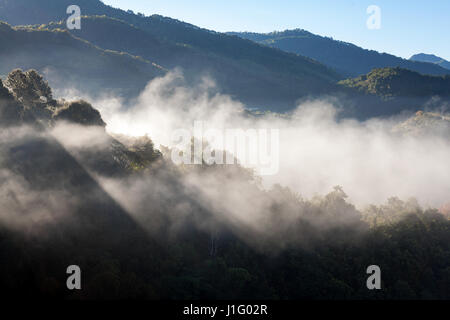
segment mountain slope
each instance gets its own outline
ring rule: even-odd
[[[75,138],[83,149],[94,141],[81,138],[80,131],[65,130],[55,133],[53,125],[78,125],[83,133],[94,128],[106,135],[100,115],[87,103],[68,103],[54,100],[48,84],[34,71],[22,72],[15,69],[0,85],[0,109],[19,114],[9,128],[2,127],[0,135],[0,288],[7,299],[17,299],[21,304],[25,300],[100,300],[161,299],[165,300],[214,299],[360,299],[449,299],[450,280],[447,261],[450,254],[450,221],[433,210],[422,211],[414,201],[404,202],[392,197],[386,205],[374,206],[362,213],[347,201],[347,196],[340,187],[325,196],[315,196],[312,201],[301,198],[287,188],[276,186],[270,190],[260,188],[254,179],[236,166],[204,166],[186,171],[177,169],[169,164],[135,175],[130,174],[116,181],[123,187],[114,192],[90,172],[96,168],[74,154],[74,145],[68,148],[60,140]],[[229,199],[230,184],[240,197],[244,195],[261,214],[257,228],[244,226],[222,203]],[[360,277],[374,260],[383,262],[385,290],[366,290]],[[82,271],[82,290],[67,290],[67,266],[76,264]],[[205,180],[206,194],[191,181],[202,176]],[[125,197],[117,197],[119,191],[139,206],[120,205]],[[433,267],[422,271],[425,280],[417,278],[417,265]],[[100,167],[105,159],[92,152],[92,159]],[[135,146],[129,151],[146,157],[147,152]],[[211,192],[219,198],[206,197]],[[26,123],[20,116],[28,114]],[[33,121],[36,128],[28,130]],[[138,179],[133,184],[128,178]]]
[[[344,80],[339,82],[342,87],[347,90],[347,94],[356,102],[357,108],[356,113],[365,118],[377,116],[391,116],[404,111],[414,112],[425,108],[434,109],[447,109],[450,105],[450,76],[435,76],[423,75],[416,72],[405,69],[397,68],[382,68],[373,70],[367,74],[356,78]]]
[[[113,91],[117,94],[129,95],[138,93],[147,82],[157,76],[163,75],[165,71],[160,67],[142,59],[137,58],[127,54],[103,50],[85,41],[75,38],[65,31],[32,30],[28,28],[13,28],[4,23],[0,22],[0,70],[0,74],[6,74],[11,70],[16,68],[27,69],[35,69],[46,74],[51,84],[57,87],[65,87],[76,88],[93,95],[108,91]]]
[[[356,76],[370,72],[373,68],[392,67],[401,67],[425,74],[439,75],[450,74],[448,70],[444,69],[439,66],[427,63],[407,60],[392,55],[371,50],[367,50],[352,44],[316,35],[304,30],[299,29],[263,34],[243,32],[233,32],[228,34],[236,35],[265,45],[301,55],[314,59],[333,68],[339,72],[347,76]]]
[[[52,21],[59,21],[67,18],[65,11],[68,5],[77,4],[81,7],[83,15],[105,15],[110,18],[83,18],[81,31],[73,31],[73,34],[88,40],[102,48],[133,53],[156,62],[165,67],[179,66],[186,70],[188,76],[197,76],[210,75],[218,84],[219,89],[251,106],[280,110],[294,107],[296,100],[305,96],[322,94],[330,89],[336,81],[343,78],[331,69],[313,60],[264,46],[236,37],[214,32],[172,19],[156,15],[148,17],[137,15],[107,6],[97,0],[81,0],[77,1],[59,0],[46,0],[37,2],[30,0],[18,0],[13,2],[0,0],[4,8],[0,14],[0,18],[12,24],[47,24]],[[59,25],[64,28],[64,21]],[[58,27],[53,24],[51,28]]]
[[[8,75],[7,81],[0,81],[0,114],[5,110],[17,116],[8,118],[0,117],[2,128],[0,136],[0,247],[1,267],[0,285],[10,297],[46,298],[50,296],[62,298],[95,297],[103,293],[114,298],[123,293],[103,291],[103,287],[109,280],[121,285],[122,291],[129,280],[125,274],[138,273],[138,267],[129,265],[126,270],[117,271],[123,276],[116,278],[108,273],[117,265],[126,265],[132,259],[138,264],[145,265],[149,275],[144,286],[150,286],[151,274],[158,277],[156,258],[162,253],[159,247],[114,199],[109,195],[92,175],[92,170],[114,162],[115,151],[109,148],[96,150],[85,158],[98,164],[93,166],[73,155],[58,139],[78,134],[74,131],[63,130],[61,135],[50,132],[55,125],[78,125],[81,132],[95,129],[108,140],[100,115],[87,103],[74,103],[57,101],[52,98],[51,90],[41,76],[34,71],[24,72],[17,70]],[[66,290],[66,267],[75,264],[90,268],[83,281],[83,292],[77,294]],[[114,174],[126,173],[126,169],[116,162]],[[116,143],[117,148],[134,154],[124,146]],[[61,112],[68,109],[72,111],[61,118]],[[108,158],[101,155],[109,151]],[[40,267],[35,269],[35,263],[39,263]],[[146,258],[150,253],[153,259]]]
[[[450,62],[446,60],[435,55],[429,54],[420,53],[420,54],[413,55],[409,60],[413,61],[426,62],[435,64],[447,69],[450,70]]]
[[[332,79],[337,76],[320,64],[305,58],[298,57],[256,45],[252,42],[197,27],[177,20],[156,15],[145,17],[108,6],[97,0],[45,0],[37,2],[33,0],[18,0],[11,2],[4,0],[0,0],[1,7],[3,2],[4,9],[0,19],[13,25],[24,24],[42,24],[54,21],[64,20],[68,17],[65,13],[67,6],[75,4],[80,6],[83,15],[104,15],[124,21],[135,26],[160,39],[164,39],[206,50],[229,58],[250,59],[254,62],[261,62],[266,63],[268,59],[273,58],[274,67],[284,67],[289,73],[316,74],[325,78]],[[292,65],[287,69],[288,64],[296,61],[305,63],[301,66]]]
[[[450,97],[450,75],[446,76],[435,76],[423,75],[409,70],[398,68],[384,68],[373,70],[366,75],[351,79],[340,81],[342,85],[353,88],[363,92],[373,94],[387,98],[396,97],[424,97],[439,96],[447,98]]]

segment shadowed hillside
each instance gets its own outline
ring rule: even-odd
[[[87,42],[71,36],[67,31],[59,30],[52,31],[42,30],[32,30],[28,28],[13,28],[4,23],[0,22],[0,41],[2,45],[0,49],[0,74],[6,74],[11,70],[16,68],[27,69],[35,69],[45,74],[50,79],[51,83],[59,87],[76,88],[94,95],[104,92],[113,91],[117,94],[127,96],[138,93],[146,84],[150,80],[157,76],[164,74],[164,70],[160,67],[142,59],[137,58],[127,54],[103,50]]]
[[[360,211],[350,203],[342,187],[336,187],[326,195],[307,200],[287,188],[276,185],[268,190],[261,188],[257,179],[250,171],[238,166],[205,165],[195,168],[187,166],[178,168],[156,151],[148,138],[112,137],[105,131],[101,115],[87,101],[70,102],[55,100],[46,81],[37,72],[14,70],[0,85],[0,114],[3,128],[0,135],[0,286],[10,299],[180,299],[448,299],[450,284],[448,261],[450,249],[450,224],[447,218],[432,209],[422,210],[415,200],[403,201],[392,197],[387,203]],[[260,217],[254,225],[242,223],[229,209],[230,195],[239,194],[239,202],[251,204],[249,210]],[[383,267],[383,290],[368,291],[366,285],[366,267],[375,262]],[[69,291],[66,287],[66,267],[75,264],[82,268],[82,291]],[[140,161],[139,165],[123,166],[123,160]],[[209,197],[212,191],[220,197]],[[119,147],[122,157],[116,155]]]
[[[295,30],[288,30],[281,32],[275,32],[263,34],[244,32],[236,32],[228,33],[265,45],[311,58],[317,61],[333,68],[338,72],[346,76],[356,76],[370,72],[373,68],[394,67],[399,67],[408,69],[425,74],[439,75],[450,74],[450,71],[439,66],[428,63],[406,60],[387,53],[382,53],[372,50],[367,50],[347,42],[338,41],[328,37],[324,37],[313,34],[305,30],[297,29]]]
[[[426,62],[435,64],[440,66],[446,69],[450,70],[450,62],[444,59],[434,55],[421,53],[422,54],[416,54],[412,56],[409,60],[414,61]]]
[[[409,70],[398,68],[382,68],[380,69],[375,69],[367,74],[356,78],[340,81],[339,84],[346,90],[348,95],[356,106],[354,112],[364,117],[383,116],[390,116],[404,112],[413,112],[426,109],[430,110],[437,109],[445,111],[450,107],[450,76],[433,76],[423,75]]]
[[[352,79],[340,81],[340,84],[344,86],[357,89],[358,91],[377,95],[388,99],[394,97],[424,97],[439,96],[445,98],[450,98],[450,75],[446,76],[432,76],[422,75],[418,73],[404,69],[398,68],[383,68],[374,70],[365,75]]]
[[[85,130],[97,127],[107,139],[99,113],[87,103],[62,103],[52,99],[51,90],[41,76],[34,71],[22,72],[17,70],[8,75],[5,86],[0,82],[1,97],[0,102],[0,112],[2,123],[2,132],[0,136],[0,184],[1,188],[0,235],[0,255],[2,259],[0,285],[8,294],[8,298],[39,298],[56,297],[60,299],[77,297],[65,289],[65,269],[74,263],[88,266],[87,281],[80,298],[118,297],[119,293],[107,290],[113,285],[125,292],[135,286],[144,294],[151,291],[146,284],[134,284],[126,276],[137,271],[137,266],[126,265],[132,259],[147,267],[146,277],[158,277],[158,261],[148,259],[147,253],[152,251],[152,259],[162,259],[162,252],[159,247],[130,216],[98,183],[92,176],[91,172],[95,172],[95,166],[90,166],[88,162],[80,163],[80,157],[76,158],[48,131],[62,121],[85,126]],[[89,160],[105,164],[104,160],[109,158],[109,167],[116,174],[126,174],[127,168],[112,162],[114,151],[109,150],[109,157],[104,158],[105,149],[89,155]],[[117,142],[115,147],[132,156],[133,152]],[[117,278],[109,272],[118,267],[123,277]],[[72,113],[61,116],[67,109],[75,109]],[[3,117],[5,113],[10,114],[17,113],[15,117]]]
[[[82,9],[82,15],[105,15],[110,18],[100,17],[84,19],[85,24],[81,31],[74,31],[73,33],[103,48],[126,52],[142,56],[165,67],[182,67],[192,79],[207,75],[217,82],[219,90],[232,96],[250,106],[281,111],[294,108],[297,99],[321,94],[334,87],[334,83],[342,77],[331,69],[311,59],[269,48],[241,38],[207,30],[176,20],[156,15],[147,17],[109,7],[97,0],[69,1],[46,0],[37,2],[33,0],[20,0],[13,2],[3,2],[4,9],[0,19],[15,25],[20,24],[25,25],[47,24],[52,21],[66,21],[65,9],[72,4],[78,4]],[[51,24],[50,28],[65,27],[63,22],[59,26]]]

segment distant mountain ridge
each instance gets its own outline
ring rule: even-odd
[[[52,85],[65,86],[77,89],[93,95],[107,91],[113,91],[118,95],[122,94],[127,95],[137,94],[143,89],[148,81],[154,78],[165,74],[165,70],[147,60],[130,55],[130,54],[104,50],[85,41],[74,37],[65,30],[52,31],[27,28],[12,27],[0,21],[0,74],[4,75],[17,68],[24,69],[35,69],[46,75]]]
[[[450,74],[450,71],[439,66],[428,63],[408,60],[400,58],[390,54],[364,49],[353,44],[313,34],[305,30],[299,29],[274,32],[264,34],[247,32],[229,32],[228,34],[237,36],[254,41],[258,43],[308,57],[316,60],[335,69],[339,73],[352,77],[365,74],[376,68],[391,67],[399,67],[412,70],[423,74],[438,75]]]
[[[58,84],[72,85],[86,92],[102,93],[106,90],[118,95],[136,96],[149,81],[175,67],[181,67],[187,80],[185,84],[196,83],[205,76],[210,76],[217,84],[216,92],[224,93],[241,102],[248,108],[281,112],[292,110],[301,101],[327,96],[342,98],[345,103],[345,111],[341,115],[363,119],[374,116],[388,116],[404,110],[417,110],[436,93],[425,88],[422,96],[411,95],[416,84],[412,82],[405,82],[394,90],[395,99],[389,99],[380,86],[374,91],[361,89],[366,81],[351,79],[344,85],[338,82],[346,78],[342,74],[358,74],[366,69],[369,75],[374,65],[407,64],[402,68],[413,69],[420,73],[445,74],[450,72],[434,64],[404,60],[397,57],[363,49],[351,44],[316,36],[304,30],[298,30],[267,34],[249,34],[253,40],[243,39],[235,34],[225,34],[203,29],[187,23],[157,15],[147,16],[110,7],[97,0],[18,0],[12,1],[0,0],[0,18],[15,24],[28,24],[24,26],[5,27],[6,33],[0,33],[0,40],[7,45],[1,48],[5,53],[0,61],[0,74],[6,74],[14,68],[28,69],[32,68],[44,73],[54,87]],[[333,58],[340,68],[340,73],[314,59],[255,42],[266,42],[275,37],[296,44],[299,39],[306,39],[307,43],[326,44],[315,51]],[[78,4],[82,9],[82,30],[67,30],[65,23],[67,5]],[[403,75],[397,79],[400,82],[418,78]],[[20,38],[25,35],[29,38],[16,46],[16,37]],[[332,53],[336,46],[340,54]],[[384,78],[375,77],[383,84]]]
[[[110,7],[97,0],[44,0],[40,1],[26,0],[7,1],[0,0],[0,19],[14,25],[33,25],[33,29],[46,28],[54,32],[56,28],[65,29],[65,22],[49,25],[53,21],[63,21],[67,18],[66,9],[69,5],[76,4],[80,6],[83,15],[96,17],[83,18],[81,31],[73,30],[71,34],[91,42],[101,48],[133,53],[168,68],[176,66],[183,68],[191,76],[210,75],[217,83],[220,90],[250,106],[266,109],[283,110],[294,108],[297,100],[309,96],[320,95],[335,87],[336,82],[344,78],[329,67],[323,65],[314,60],[260,45],[248,40],[204,29],[176,20],[156,15],[148,17]]]
[[[155,159],[142,158],[142,153],[135,152],[108,135],[100,115],[89,103],[82,101],[75,102],[57,101],[52,98],[51,89],[40,75],[32,70],[25,72],[14,70],[5,81],[0,81],[0,121],[1,127],[0,158],[0,190],[7,193],[11,200],[1,197],[2,217],[0,224],[0,253],[2,257],[2,270],[12,282],[0,275],[0,287],[8,290],[8,296],[37,297],[40,285],[32,280],[27,282],[28,293],[18,289],[20,276],[34,272],[27,259],[33,256],[40,263],[46,264],[44,278],[53,277],[62,281],[42,281],[42,287],[54,292],[60,292],[60,297],[75,298],[54,288],[57,283],[65,284],[64,273],[55,270],[64,270],[74,261],[94,261],[103,255],[113,256],[121,264],[150,255],[153,261],[161,251],[158,245],[102,186],[97,180],[92,177],[92,172],[99,172],[114,177],[133,174],[136,167],[145,166]],[[58,125],[79,127],[78,132],[95,130],[105,144],[92,146],[71,147],[70,153],[60,139],[77,133],[67,130],[51,133],[52,128]],[[11,239],[17,239],[21,246],[11,245],[12,251],[5,246],[6,227],[12,231],[4,217],[6,211],[12,217],[20,219],[22,223],[30,227],[24,236],[18,234]],[[32,205],[19,195],[21,190],[26,197],[39,193]],[[150,270],[158,270],[156,263],[145,263],[146,273]],[[102,276],[103,271],[91,269],[89,273],[95,277]],[[20,181],[20,188],[11,187],[10,181]],[[83,290],[89,291],[88,279],[83,285]],[[50,292],[45,290],[40,297],[44,297]],[[67,207],[58,203],[71,203]],[[51,249],[51,243],[58,245]],[[21,259],[25,264],[17,264]],[[8,259],[3,258],[9,252]]]
[[[101,117],[100,112],[87,102],[82,100],[74,101],[57,100],[53,98],[52,89],[44,78],[34,70],[24,71],[17,69],[9,73],[4,81],[0,80],[0,125],[5,128],[23,125],[29,125],[44,130],[48,130],[63,122],[86,127],[96,127],[106,142],[106,148],[97,147],[94,151],[84,150],[83,158],[89,169],[109,175],[126,174],[134,172],[137,168],[144,169],[146,165],[158,158],[160,154],[153,149],[153,143],[148,139],[140,138],[139,147],[142,152],[137,152],[126,146],[110,136],[105,129],[106,124]],[[132,141],[131,145],[136,144],[138,141]]]
[[[440,66],[449,70],[450,70],[450,62],[442,58],[432,54],[427,54],[421,53],[419,54],[414,55],[409,59],[412,61],[416,61],[432,63]]]

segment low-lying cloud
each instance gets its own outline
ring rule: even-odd
[[[100,110],[110,132],[139,136],[147,134],[154,140],[156,145],[173,146],[172,133],[179,128],[191,129],[196,121],[203,121],[207,129],[278,129],[280,133],[279,171],[276,175],[263,177],[263,184],[268,188],[277,183],[291,188],[303,196],[308,197],[329,192],[336,185],[342,186],[353,202],[359,205],[383,202],[391,196],[397,196],[404,199],[415,196],[424,206],[438,206],[449,201],[450,187],[450,171],[447,166],[450,155],[450,142],[447,136],[436,135],[410,136],[391,132],[398,120],[386,120],[374,119],[363,122],[350,119],[338,120],[338,110],[331,99],[304,102],[288,115],[266,114],[250,115],[241,103],[225,95],[211,93],[214,83],[206,78],[202,84],[187,85],[181,73],[173,72],[149,83],[143,93],[129,105],[124,105],[120,99],[109,97],[95,102],[94,106]]]
[[[213,82],[207,79],[196,85],[187,85],[181,73],[172,73],[149,83],[143,93],[132,103],[126,104],[117,97],[106,97],[92,103],[100,110],[108,132],[137,136],[148,135],[165,154],[147,172],[122,176],[108,175],[99,163],[110,163],[115,161],[111,148],[115,142],[101,127],[79,125],[59,121],[46,132],[24,127],[3,131],[0,139],[3,148],[16,144],[22,146],[27,137],[40,137],[59,144],[96,183],[136,221],[150,233],[170,236],[191,228],[198,228],[214,236],[224,230],[231,230],[245,241],[259,246],[261,236],[280,246],[293,242],[305,244],[310,238],[312,230],[328,230],[338,225],[356,226],[351,230],[359,231],[362,214],[368,204],[378,204],[381,212],[421,210],[415,201],[401,202],[393,196],[403,199],[416,198],[422,206],[438,207],[449,201],[450,181],[448,162],[450,155],[450,143],[448,137],[440,134],[410,135],[396,133],[391,129],[398,123],[398,119],[359,121],[351,119],[338,119],[338,110],[331,99],[316,100],[303,103],[289,114],[259,113],[246,111],[243,105],[230,97],[215,93]],[[173,132],[180,128],[191,129],[196,121],[202,121],[206,129],[250,129],[279,130],[279,171],[275,174],[261,177],[238,165],[174,165],[165,147],[174,148]],[[89,195],[89,204],[86,208],[81,187],[73,186],[68,172],[67,182],[56,184],[63,187],[59,190],[40,190],[30,186],[20,174],[3,165],[0,174],[0,200],[4,209],[0,217],[3,222],[29,229],[37,222],[53,222],[85,209],[95,210],[95,195]],[[65,176],[58,173],[56,180]],[[48,172],[58,172],[56,167]]]

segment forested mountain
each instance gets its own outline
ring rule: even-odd
[[[178,168],[152,147],[151,141],[122,137],[123,144],[106,133],[101,114],[86,101],[67,102],[54,99],[46,81],[37,72],[14,70],[0,84],[0,113],[3,123],[0,138],[0,286],[6,299],[58,299],[340,299],[450,299],[450,273],[448,262],[450,251],[450,221],[435,210],[424,210],[413,200],[405,202],[393,197],[385,204],[360,211],[350,204],[342,188],[337,187],[327,195],[307,200],[278,185],[269,190],[261,188],[253,175],[239,166],[202,166],[198,168]],[[219,203],[210,204],[202,199],[202,190],[196,189],[194,193],[185,183],[187,178],[218,182],[207,188],[209,193],[213,188],[222,197],[229,193],[231,181],[241,196],[249,196],[253,205],[260,208],[265,227],[264,232],[249,225],[239,225]],[[383,267],[382,290],[366,290],[366,267],[375,261]],[[75,263],[81,267],[83,273],[82,290],[70,291],[66,288],[66,267]],[[132,197],[132,206],[116,198],[119,192]],[[119,190],[114,190],[114,180],[120,185]]]
[[[430,109],[448,110],[450,101],[450,76],[435,76],[423,75],[409,70],[398,68],[382,68],[373,70],[367,74],[354,78],[340,81],[339,84],[348,91],[346,95],[353,106],[353,113],[364,119],[381,116],[383,117],[395,115],[404,111],[413,113],[419,110]]]
[[[109,7],[97,0],[64,1],[50,0],[41,1],[28,0],[0,1],[1,10],[0,19],[14,25],[21,24],[48,24],[52,21],[58,21],[67,19],[66,8],[72,4],[79,4],[83,15],[104,15],[108,16],[83,19],[84,25],[81,30],[73,33],[103,48],[137,54],[165,67],[180,67],[187,72],[188,77],[210,76],[216,81],[221,92],[227,93],[252,107],[280,110],[293,108],[297,99],[321,94],[332,88],[335,82],[343,78],[331,69],[311,59],[262,46],[251,41],[204,29],[172,19],[156,15],[147,17]],[[60,25],[64,27],[64,22]]]
[[[217,91],[230,95],[250,107],[275,111],[292,110],[299,99],[331,95],[342,97],[348,102],[342,115],[362,118],[391,115],[404,109],[414,111],[422,108],[424,103],[437,93],[422,88],[417,92],[422,92],[421,98],[413,100],[407,95],[395,100],[380,100],[378,92],[350,89],[335,84],[344,78],[311,59],[258,44],[252,41],[199,28],[183,22],[155,15],[149,17],[113,8],[95,0],[85,0],[76,2],[82,9],[83,18],[81,30],[67,30],[65,23],[67,6],[73,2],[50,0],[36,2],[32,0],[0,1],[4,9],[0,13],[0,18],[15,24],[25,24],[29,26],[17,28],[14,33],[4,25],[12,37],[28,35],[30,45],[37,40],[31,39],[38,36],[45,38],[38,47],[38,54],[22,54],[27,45],[22,44],[9,48],[11,59],[4,59],[0,72],[4,74],[14,68],[34,68],[46,73],[51,83],[58,86],[65,85],[80,88],[90,93],[102,94],[105,90],[112,89],[116,95],[134,96],[155,76],[173,68],[181,67],[189,83],[196,83],[206,75],[217,81]],[[440,74],[448,71],[436,65],[405,60],[389,55],[361,49],[353,45],[317,36],[302,30],[295,30],[281,33],[240,35],[261,43],[294,43],[307,41],[308,45],[299,47],[321,54],[322,58],[312,57],[337,69],[343,74],[353,75],[370,72],[375,66],[398,65],[423,73]],[[414,82],[405,82],[403,91],[397,92],[399,96],[413,91]],[[79,53],[79,49],[71,50],[70,46],[90,48],[89,55]],[[52,47],[54,54],[42,54]],[[111,57],[107,59],[98,59],[104,56]],[[50,72],[57,69],[62,72]],[[121,52],[120,56],[116,53],[110,51]]]
[[[0,73],[4,75],[16,68],[28,69],[33,68],[46,74],[52,84],[59,87],[76,88],[93,95],[108,92],[113,92],[119,95],[135,95],[144,88],[148,81],[158,76],[165,74],[165,70],[147,60],[135,57],[125,53],[106,51],[87,42],[74,37],[64,30],[51,31],[45,30],[32,30],[28,28],[14,28],[5,23],[0,22]]]
[[[314,59],[333,68],[338,72],[346,76],[356,76],[368,73],[374,68],[393,67],[399,67],[409,69],[424,74],[439,75],[450,74],[449,70],[443,68],[443,66],[433,65],[424,62],[412,61],[406,60],[387,53],[382,53],[372,50],[367,50],[347,42],[338,41],[328,37],[322,37],[301,29],[281,31],[264,34],[245,32],[230,32],[229,34],[236,35],[256,42],[261,44],[280,49],[287,52],[291,52]]]
[[[90,300],[145,299],[187,300],[242,299],[450,299],[450,208],[447,195],[450,116],[442,111],[450,105],[450,74],[435,57],[414,56],[427,62],[405,60],[299,30],[265,34],[242,33],[222,34],[159,15],[148,16],[113,8],[98,0],[0,0],[0,288],[3,302],[12,299]],[[279,161],[280,172],[266,180],[236,161],[232,164],[174,164],[173,154],[181,154],[175,146],[155,146],[152,140],[186,124],[191,125],[191,116],[234,127],[267,128],[273,124],[280,139],[270,146]],[[74,88],[89,96],[136,97],[153,78],[164,76],[143,100],[103,102],[69,101],[55,97],[53,87]],[[67,6],[76,4],[82,9],[81,31],[66,29]],[[82,290],[68,290],[66,269],[73,264],[82,269]],[[367,267],[376,264],[382,269],[381,290],[367,290]],[[112,133],[111,121],[130,135],[139,125],[156,135],[139,137]],[[216,95],[210,95],[210,87],[191,93],[206,75],[217,81]],[[165,84],[169,69],[182,68],[186,82]],[[380,199],[380,190],[420,197],[402,200],[393,195],[374,204],[371,199]],[[345,193],[347,184],[362,201],[356,205]],[[272,110],[247,110],[224,94],[230,95],[247,106]],[[193,137],[185,150],[195,150],[197,141]],[[298,101],[319,97],[294,110]],[[200,145],[210,148],[205,136]],[[429,208],[429,201],[441,210]],[[222,150],[209,150],[216,156]]]
[[[426,97],[437,96],[445,98],[450,98],[450,75],[442,76],[434,76],[424,75],[408,70],[400,68],[382,68],[373,70],[366,75],[351,79],[340,81],[340,84],[350,88],[354,88],[361,92],[368,93],[383,97],[387,99],[395,97]]]
[[[117,175],[127,174],[131,170],[124,164],[140,159],[137,155],[107,135],[100,114],[89,103],[81,101],[73,102],[57,101],[53,99],[51,89],[41,76],[34,71],[23,72],[16,70],[9,74],[5,82],[0,81],[0,109],[1,123],[0,148],[1,152],[0,163],[0,245],[1,267],[0,285],[4,290],[1,296],[29,298],[43,297],[50,293],[54,295],[61,294],[64,272],[59,272],[75,261],[92,266],[88,281],[99,286],[101,291],[108,271],[100,264],[111,263],[108,257],[115,257],[115,263],[124,263],[133,257],[144,264],[148,257],[144,251],[152,250],[154,260],[161,252],[155,242],[147,237],[141,227],[134,222],[124,210],[98,183],[86,169]],[[104,148],[86,149],[75,158],[59,140],[63,135],[68,136],[68,129],[57,135],[49,132],[63,123],[67,125],[79,126],[84,130],[94,130],[104,142]],[[148,274],[158,275],[157,267],[148,263]],[[38,272],[34,269],[36,262],[43,267]],[[29,228],[26,233],[18,232],[16,228],[23,230]],[[80,159],[86,159],[81,166]]]
[[[436,64],[442,67],[450,70],[450,62],[446,60],[435,55],[429,54],[420,53],[420,54],[413,55],[410,59],[412,61],[418,61]]]

